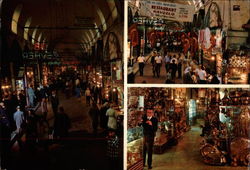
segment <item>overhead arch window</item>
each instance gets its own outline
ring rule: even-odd
[[[99,30],[97,28],[96,30],[97,38],[99,38],[101,36]],[[96,29],[97,27],[98,27],[96,23],[95,24]]]
[[[24,33],[24,39],[27,40],[28,40],[28,36],[29,28],[25,28],[28,27],[29,27],[31,23],[32,18],[30,17],[29,17],[26,22],[25,24]]]
[[[40,33],[38,38],[38,42],[41,43],[43,42],[41,42],[42,34],[43,33]]]
[[[22,5],[21,4],[17,6],[13,14],[12,20],[11,29],[13,33],[17,34],[18,21],[21,13],[22,7]]]
[[[106,31],[107,27],[105,18],[101,10],[99,10],[101,9],[97,7],[97,13],[101,21],[101,26],[102,24],[103,31]]]
[[[112,14],[113,21],[114,20],[117,18],[118,14],[117,9],[115,3],[115,1],[113,0],[107,0],[108,5]]]
[[[35,42],[35,39],[37,31],[37,28],[35,28],[32,34],[32,44],[36,43]]]
[[[87,35],[88,42],[90,45],[91,47],[92,45],[92,41],[88,33],[89,32],[85,32],[86,37]]]
[[[91,37],[91,39],[94,43],[95,41],[95,36],[93,32],[93,30],[89,30]]]
[[[83,37],[83,38],[85,42],[85,43],[87,46],[88,49],[89,47],[88,46],[90,45],[90,41],[89,37],[85,31]]]

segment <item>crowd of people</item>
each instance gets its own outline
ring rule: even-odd
[[[61,75],[56,79],[50,80],[48,85],[40,85],[35,88],[30,84],[26,91],[12,92],[4,92],[3,96],[0,99],[0,137],[1,169],[7,167],[10,150],[21,151],[25,148],[34,149],[38,147],[44,147],[44,149],[48,148],[49,143],[56,143],[63,144],[65,140],[64,139],[69,137],[69,130],[71,127],[71,120],[69,116],[62,105],[59,97],[59,93],[65,94],[66,101],[67,100],[74,96],[81,101],[81,96],[86,97],[86,105],[91,106],[89,110],[89,115],[92,121],[93,133],[97,134],[98,126],[107,131],[110,129],[116,133],[117,131],[122,132],[122,122],[116,117],[118,117],[114,108],[115,105],[108,99],[103,98],[100,87],[92,86],[85,81],[80,79],[79,76],[67,76]],[[50,102],[52,113],[52,115],[48,114],[49,111],[48,107]],[[112,134],[108,140],[114,140],[113,137],[117,135]],[[51,142],[43,142],[45,141],[49,141]]]
[[[144,76],[144,70],[146,63],[150,63],[152,70],[152,76],[160,79],[161,75],[164,75],[166,84],[182,83],[187,84],[220,84],[221,82],[220,77],[217,76],[216,72],[208,68],[207,67],[206,69],[204,65],[199,65],[196,60],[193,60],[185,56],[181,53],[170,53],[165,53],[161,51],[157,52],[156,50],[149,55],[149,59],[147,61],[146,58],[142,55],[140,55],[137,59],[137,61],[139,65],[139,70],[140,76]],[[130,75],[134,73],[128,69],[128,79],[129,83],[134,83],[134,79],[135,77]],[[163,74],[162,71],[162,67],[164,67],[165,68]]]

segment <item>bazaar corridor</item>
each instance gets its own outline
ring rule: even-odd
[[[153,157],[153,169],[156,170],[183,170],[183,166],[187,170],[245,170],[246,168],[247,167],[243,167],[221,166],[213,166],[204,164],[200,155],[199,145],[202,140],[200,136],[201,132],[200,128],[196,126],[192,126],[191,130],[187,132],[184,135],[179,141],[178,144],[167,149],[164,154],[154,154]],[[147,168],[143,169],[147,170]]]
[[[48,142],[47,147],[43,145],[37,145],[33,151],[30,147],[24,145],[23,150],[15,152],[12,151],[10,155],[11,161],[11,170],[21,169],[34,170],[45,170],[43,169],[51,170],[55,169],[70,170],[80,169],[93,170],[102,168],[107,169],[108,167],[106,152],[107,145],[106,136],[107,135],[104,129],[103,129],[98,126],[98,130],[97,135],[94,135],[92,130],[91,119],[89,115],[89,111],[90,107],[86,105],[85,95],[79,99],[72,95],[68,100],[63,93],[59,92],[59,97],[60,103],[64,108],[66,113],[69,117],[71,121],[71,127],[69,130],[69,136],[63,141],[58,143],[44,140]],[[54,120],[52,109],[50,104],[48,104],[48,115],[49,127],[53,126]],[[39,107],[36,113],[38,115],[42,114]],[[119,161],[120,166],[122,166],[122,158]],[[91,162],[95,159],[95,163]],[[120,138],[121,142],[124,139]],[[120,148],[122,149],[122,145]]]

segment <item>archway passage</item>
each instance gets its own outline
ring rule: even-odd
[[[68,48],[72,49],[72,51],[79,50],[88,51],[95,43],[99,37],[105,33],[112,25],[115,21],[121,17],[122,8],[121,7],[121,2],[114,0],[76,0],[72,1],[62,0],[48,0],[42,1],[20,0],[10,1],[4,0],[2,6],[2,20],[4,25],[15,34],[26,39],[33,39],[33,44],[36,42],[42,42],[46,39],[45,43],[47,44],[50,49],[55,49],[58,51],[62,51]],[[42,34],[42,36],[38,36]]]

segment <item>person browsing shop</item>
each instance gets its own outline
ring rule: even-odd
[[[145,166],[146,159],[146,155],[148,155],[147,161],[149,170],[150,169],[152,169],[152,158],[153,150],[154,140],[158,125],[158,121],[156,117],[154,117],[154,112],[152,108],[148,108],[145,115],[144,115],[142,119],[143,133],[144,136],[143,141],[143,165]]]
[[[141,55],[142,56],[139,56],[137,60],[139,64],[140,77],[141,76],[143,76],[143,72],[145,60],[145,57]]]

